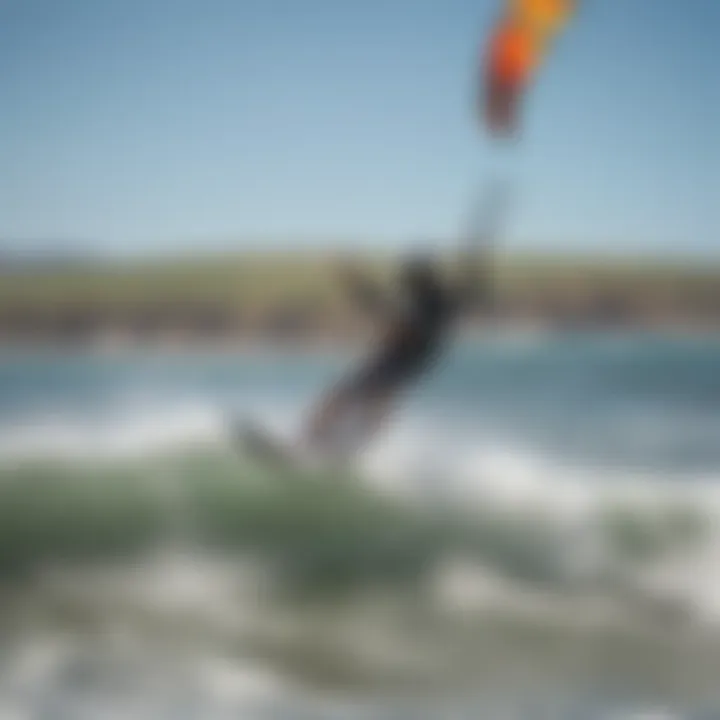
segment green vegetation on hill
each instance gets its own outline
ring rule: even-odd
[[[69,324],[97,327],[115,323],[136,325],[141,315],[143,323],[161,327],[169,316],[174,327],[184,326],[184,318],[195,318],[189,325],[210,321],[217,328],[287,326],[281,318],[302,318],[300,326],[344,325],[349,307],[335,272],[335,261],[329,254],[275,253],[201,257],[114,264],[92,268],[6,275],[0,283],[0,329],[38,323],[52,326],[55,318],[72,316]],[[667,320],[720,324],[720,266],[636,261],[600,260],[593,258],[505,256],[498,259],[494,273],[499,309],[508,318],[570,321],[624,321]],[[368,255],[354,258],[361,268],[391,288],[393,258]],[[451,258],[446,259],[446,269],[451,270]]]
[[[0,305],[20,303],[37,307],[90,304],[107,307],[118,304],[128,306],[156,303],[192,302],[265,304],[293,299],[327,302],[334,300],[341,289],[335,277],[333,260],[327,256],[304,254],[261,255],[257,254],[160,260],[111,265],[91,269],[5,276],[0,284]],[[606,290],[617,289],[664,293],[672,291],[692,292],[702,288],[720,293],[720,266],[694,265],[676,265],[643,261],[627,262],[559,257],[538,257],[522,256],[498,261],[496,276],[498,288],[510,294],[546,290]],[[379,280],[389,280],[393,271],[392,259],[358,257],[358,265]]]

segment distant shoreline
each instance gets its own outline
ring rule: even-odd
[[[347,350],[363,346],[369,326],[340,280],[331,256],[311,255],[288,256],[240,254],[219,258],[196,258],[5,276],[0,283],[0,352],[11,347],[33,351],[77,351],[110,354],[133,352],[186,352],[195,350],[239,353],[290,350],[296,352]],[[560,335],[591,332],[713,334],[720,331],[720,266],[691,267],[553,258],[506,258],[496,262],[491,281],[494,296],[492,314],[505,332],[516,333],[550,333]],[[389,258],[369,256],[353,258],[353,264],[382,290],[392,292],[394,265]],[[483,336],[487,331],[487,317],[479,313],[465,324],[463,336]],[[442,264],[443,273],[451,280],[461,268],[452,264]]]
[[[125,338],[105,339],[97,338],[80,342],[50,340],[39,337],[30,341],[0,341],[0,357],[15,354],[74,354],[111,357],[142,354],[161,355],[182,355],[196,352],[215,355],[254,355],[277,354],[286,351],[294,355],[336,354],[345,355],[365,351],[372,340],[370,333],[340,338],[329,334],[286,337],[255,335],[211,339],[187,337],[169,339],[162,336],[141,341]],[[459,329],[456,339],[457,343],[473,343],[489,337],[527,338],[540,337],[558,338],[585,335],[614,337],[641,336],[705,338],[714,337],[720,338],[720,325],[692,325],[685,323],[611,326],[579,325],[564,327],[546,323],[505,323],[493,326],[473,325]]]

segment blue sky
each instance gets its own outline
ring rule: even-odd
[[[720,244],[720,65],[718,0],[588,0],[551,54],[527,100],[522,141],[514,147],[499,147],[481,132],[474,115],[474,73],[479,46],[500,0],[4,0],[0,0],[0,237],[22,244],[49,239],[85,243],[93,249],[132,252],[242,245],[244,241],[298,243],[335,236],[389,246],[428,237],[452,238],[460,229],[473,187],[498,168],[515,179],[519,194],[507,237],[508,246],[664,253],[674,250],[718,255]]]

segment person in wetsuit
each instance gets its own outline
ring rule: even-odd
[[[360,368],[325,397],[310,418],[305,439],[306,446],[324,451],[337,449],[337,433],[342,432],[341,425],[352,416],[360,423],[352,433],[352,443],[356,446],[375,432],[388,414],[390,405],[400,392],[421,378],[441,359],[456,321],[468,310],[487,308],[490,297],[490,286],[486,263],[469,262],[464,264],[464,276],[454,285],[444,282],[438,270],[429,258],[417,257],[405,262],[400,271],[400,300],[393,302],[385,298],[376,287],[349,269],[344,273],[346,283],[355,300],[378,320],[382,328],[378,350],[365,361]]]

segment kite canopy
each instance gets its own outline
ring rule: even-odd
[[[533,27],[536,33],[544,35],[553,34],[563,29],[574,12],[576,4],[575,0],[509,0],[508,7],[510,13],[522,23]]]
[[[518,108],[527,87],[544,58],[550,45],[555,37],[565,26],[575,9],[575,0],[506,0],[502,13],[492,30],[483,55],[485,91],[481,96],[482,116],[485,127],[492,135],[512,134],[518,123]]]
[[[518,86],[525,83],[538,63],[539,55],[539,48],[537,38],[525,28],[512,20],[504,20],[497,28],[490,42],[489,55],[490,71],[492,76],[501,82]]]

